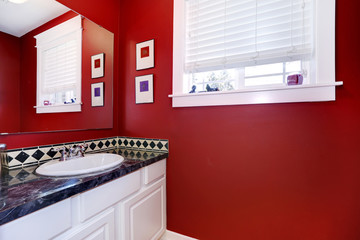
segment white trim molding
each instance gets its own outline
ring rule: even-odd
[[[233,91],[217,92],[210,92],[186,94],[177,94],[169,95],[172,99],[173,107],[182,107],[205,106],[237,105],[246,104],[259,104],[276,103],[299,102],[308,102],[335,101],[335,87],[343,85],[343,82],[336,82],[334,83],[307,85],[298,85],[289,87],[251,88]]]
[[[82,103],[73,103],[69,104],[59,105],[41,106],[34,106],[35,109],[36,107],[36,113],[46,113],[50,112],[55,113],[64,112],[81,112],[81,107]],[[50,111],[49,110],[50,108]]]

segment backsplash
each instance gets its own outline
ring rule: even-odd
[[[37,165],[43,162],[51,160],[60,158],[60,153],[57,151],[53,151],[52,148],[60,147],[62,146],[69,147],[75,144],[87,144],[88,146],[85,152],[93,152],[121,147],[122,148],[126,148],[143,150],[168,151],[168,140],[160,139],[137,138],[129,137],[112,137],[108,138],[105,138],[81,141],[60,144],[39,146],[35,147],[6,150],[7,156],[1,158],[2,162],[2,166],[5,168],[12,169],[21,168],[34,165]]]

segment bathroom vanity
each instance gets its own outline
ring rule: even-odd
[[[57,178],[36,176],[27,182],[23,182],[13,186],[9,184],[11,172],[9,171],[8,187],[6,185],[7,181],[2,172],[2,179],[0,205],[0,240],[25,239],[112,239],[131,240],[158,239],[166,229],[166,160],[168,153],[154,153],[150,151],[145,151],[141,154],[124,154],[127,150],[117,149],[118,153],[124,156],[125,160],[116,168],[102,173],[79,177]]]

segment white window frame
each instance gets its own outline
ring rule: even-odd
[[[81,79],[82,57],[82,20],[80,15],[79,15],[50,29],[39,34],[35,36],[36,40],[37,56],[37,99],[35,109],[36,107],[36,113],[48,113],[71,112],[81,112]],[[48,49],[57,45],[63,44],[64,40],[75,39],[76,41],[78,53],[77,54],[76,65],[78,66],[76,70],[77,79],[76,88],[76,99],[76,103],[44,106],[41,102],[41,88],[43,80],[43,71],[44,67],[43,60],[43,53]]]
[[[270,103],[303,102],[335,101],[335,87],[343,84],[343,82],[335,82],[335,0],[314,0],[316,5],[316,13],[314,30],[315,32],[315,46],[316,72],[312,75],[316,78],[314,82],[309,84],[290,86],[268,86],[254,87],[230,91],[195,93],[184,93],[183,88],[183,83],[184,69],[183,65],[185,57],[185,39],[184,35],[185,29],[185,0],[174,0],[173,45],[173,94],[169,95],[172,99],[172,103],[173,107],[211,106],[226,105],[257,104]]]

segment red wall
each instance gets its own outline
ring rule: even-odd
[[[20,126],[20,116],[19,112],[20,104],[19,92],[20,76],[20,42],[19,38],[10,35],[2,32],[0,32],[0,133],[5,132],[17,132]]]
[[[121,2],[121,59],[119,68],[121,72],[120,93],[126,93],[120,105],[122,115],[120,135],[143,137],[168,138],[170,142],[170,155],[167,167],[168,229],[173,231],[204,240],[235,239],[337,239],[360,239],[360,156],[358,139],[360,135],[360,82],[357,77],[360,64],[360,30],[357,18],[360,5],[358,1],[337,1],[336,74],[338,81],[344,81],[344,86],[337,88],[336,102],[280,104],[216,107],[172,108],[169,96],[172,90],[172,1],[168,0],[126,0]],[[155,38],[155,68],[141,71],[135,71],[135,43]],[[135,76],[154,73],[154,104],[135,105]]]

